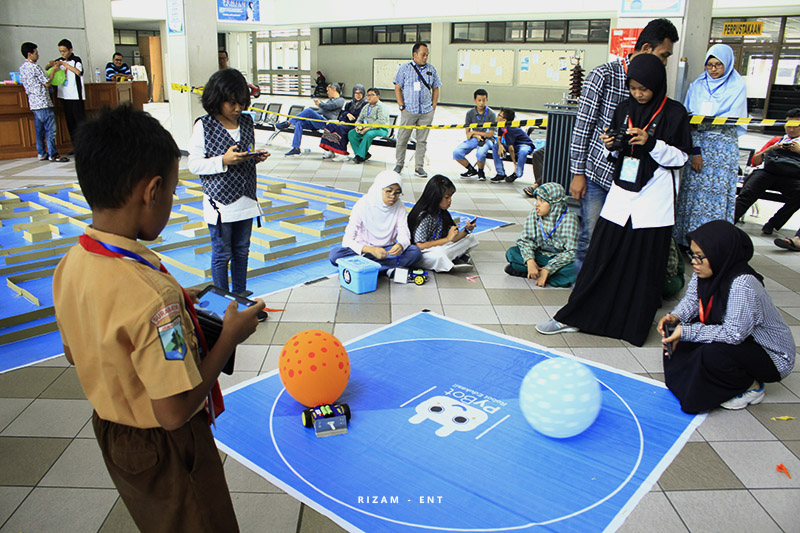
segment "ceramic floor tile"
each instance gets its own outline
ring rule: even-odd
[[[336,313],[336,323],[363,323],[372,322],[378,324],[387,324],[390,320],[390,307],[385,304],[339,304]]]
[[[392,304],[391,309],[391,319],[393,322],[425,310],[436,313],[440,315],[444,315],[443,306],[439,303],[431,303],[429,304]]]
[[[543,335],[537,332],[532,324],[525,325],[521,324],[503,324],[502,326],[505,334],[518,338],[530,341],[540,345],[551,348],[566,348],[567,344],[563,335]]]
[[[65,450],[37,486],[52,487],[115,488],[109,475],[102,457],[102,453],[95,439],[75,439]]]
[[[495,312],[501,324],[518,324],[533,325],[548,320],[548,316],[545,310],[539,306],[511,305],[500,305],[494,304]]]
[[[276,345],[283,345],[293,336],[298,333],[310,329],[316,329],[332,333],[333,329],[333,324],[327,323],[305,322],[281,322],[276,329],[271,344]]]
[[[672,506],[664,493],[657,491],[646,494],[637,505],[623,524],[617,531],[623,533],[638,533],[642,532],[655,533],[675,533],[688,531],[675,510]]]
[[[667,492],[666,495],[690,531],[696,532],[729,531],[743,532],[748,531],[763,533],[780,532],[779,528],[775,522],[758,503],[752,495],[743,490],[726,490],[722,491],[695,491]]]
[[[328,303],[337,301],[340,291],[338,287],[321,287],[314,285],[302,286],[292,289],[287,304],[290,305],[300,303]]]
[[[546,306],[558,306],[558,309],[567,303],[571,291],[566,289],[548,288],[537,288],[533,288],[534,294],[541,305]]]
[[[443,309],[446,316],[472,324],[477,324],[481,325],[488,324],[500,324],[493,306],[489,305],[444,305]]]
[[[643,373],[645,370],[635,357],[626,349],[621,347],[607,348],[583,348],[571,346],[573,353],[578,357],[603,364],[618,369],[633,373]]]
[[[274,313],[269,313],[270,317],[265,322],[259,323],[255,332],[241,344],[247,345],[251,344],[258,345],[266,345],[270,344],[278,326],[278,323],[272,315]]]
[[[267,354],[268,346],[262,345],[241,345],[237,347],[234,367],[234,372],[247,371],[259,371],[262,367]]]
[[[230,492],[263,493],[273,493],[284,494],[284,492],[261,476],[240,463],[229,455],[224,462],[224,466],[225,476],[228,486]]]
[[[69,439],[48,438],[0,437],[0,485],[33,486],[39,481],[70,443]]]
[[[494,273],[492,274],[481,274],[479,278],[483,285],[486,289],[495,289],[506,290],[510,289],[519,290],[530,290],[530,286],[528,284],[523,278],[513,276],[503,273]]]
[[[772,518],[785,532],[798,531],[797,508],[797,502],[800,502],[800,490],[796,489],[784,490],[766,490],[752,490],[751,492],[756,499]]]
[[[441,288],[439,292],[442,304],[446,306],[451,305],[489,305],[490,301],[485,291],[478,289],[451,289]]]
[[[298,525],[297,533],[343,533],[346,531],[329,518],[321,514],[312,508],[303,504],[302,508],[300,521]]]
[[[783,404],[790,403],[800,403],[800,397],[789,389],[783,382],[776,383],[765,383],[765,397],[763,401],[764,404],[772,404],[779,403]]]
[[[283,349],[283,345],[272,345],[267,347],[267,355],[259,371],[259,375],[272,371],[277,369],[280,355]]]
[[[800,440],[800,402],[797,403],[771,404],[764,403],[753,406],[749,406],[747,410],[757,419],[773,434],[780,440]],[[790,416],[795,417],[794,420],[771,420],[775,417],[783,417]]]
[[[391,301],[392,305],[401,304],[412,304],[420,306],[431,304],[441,304],[441,299],[438,290],[426,290],[425,286],[419,287],[412,285],[397,285],[391,289]]]
[[[783,474],[776,471],[776,465],[783,463],[789,472],[800,472],[800,460],[780,442],[715,442],[710,444],[717,453],[731,469],[747,488],[800,488],[800,476],[794,475],[791,479]]]
[[[474,269],[462,271],[446,273],[437,273],[435,277],[438,288],[457,289],[480,289],[484,287],[483,279]]]
[[[774,436],[769,431],[753,414],[751,410],[741,410],[735,411],[723,409],[714,409],[708,415],[706,419],[697,431],[709,442],[718,441],[764,440],[775,440]]]
[[[700,442],[689,442],[680,452],[659,479],[659,484],[664,491],[684,491],[734,489],[744,488],[742,483],[708,443]]]
[[[624,347],[622,341],[605,337],[587,334],[580,332],[574,333],[565,333],[563,334],[568,345],[573,348],[602,347],[606,348],[613,347]]]
[[[526,288],[522,290],[516,289],[497,289],[487,288],[486,292],[492,304],[496,306],[500,305],[523,306],[538,306],[539,302],[533,292]]]
[[[98,533],[138,533],[139,531],[125,505],[121,498],[118,498],[105,520]]]
[[[52,357],[40,362],[32,366],[39,367],[56,367],[67,368],[72,366],[62,354],[58,356]]]
[[[63,368],[27,367],[0,374],[0,398],[36,398],[53,383],[64,370]]]
[[[636,347],[629,347],[628,350],[637,360],[647,372],[663,372],[663,350],[659,347],[644,347],[640,348]]]
[[[369,293],[357,294],[343,288],[339,289],[338,302],[341,304],[389,304],[391,294],[388,283],[383,283],[378,285],[378,289]],[[336,296],[329,301],[336,301]]]
[[[92,415],[92,408],[87,400],[62,400],[38,399],[31,403],[0,435],[7,436],[70,437],[74,437]]]
[[[60,399],[81,399],[85,400],[85,394],[78,378],[77,371],[74,366],[65,369],[63,373],[42,393],[41,398]]]
[[[290,322],[334,323],[336,311],[336,303],[287,303],[287,306],[281,317],[281,323]]]
[[[793,372],[788,376],[781,381],[782,386],[783,385],[793,393],[799,397],[800,397],[800,372]]]
[[[0,530],[4,532],[35,531],[57,531],[61,533],[84,533],[98,530],[117,499],[118,495],[116,489],[58,488],[35,488]],[[48,512],[43,514],[42,510],[47,508]]]
[[[33,400],[25,398],[7,398],[0,401],[0,432],[20,414]]]
[[[30,487],[20,487],[0,486],[0,524],[1,526],[12,513],[16,510],[19,505],[32,490]]]

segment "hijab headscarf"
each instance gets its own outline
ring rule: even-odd
[[[567,208],[566,201],[567,199],[564,187],[556,182],[549,182],[539,186],[535,189],[534,196],[542,199],[550,205],[550,212],[546,215],[540,217],[537,213],[537,218],[540,228],[539,232],[536,236],[537,241],[541,240],[543,249],[548,249],[552,246],[549,244],[550,238],[563,220]]]
[[[715,79],[710,76],[706,70],[690,84],[684,103],[686,108],[693,114],[702,114],[701,109],[702,104],[707,101],[712,101],[711,116],[733,117],[744,118],[748,116],[745,83],[742,77],[734,68],[735,57],[732,48],[725,44],[714,44],[706,53],[704,66],[712,56],[717,59],[724,65],[724,74],[719,78]],[[737,131],[740,137],[746,132],[746,128],[742,126],[737,126]]]
[[[367,192],[358,202],[363,204],[363,217],[369,233],[377,239],[385,240],[390,238],[395,233],[398,217],[406,215],[404,203],[399,199],[391,206],[385,204],[383,200],[383,189],[387,188],[394,184],[399,185],[402,192],[402,180],[401,175],[389,169],[378,174]]]
[[[363,85],[359,84],[354,84],[352,92],[352,98],[345,107],[343,111],[343,116],[346,116],[348,112],[358,118],[362,108],[367,104],[366,95],[366,91]],[[362,94],[362,98],[358,101],[355,97],[355,92],[359,92]]]
[[[612,121],[612,128],[626,128],[630,125],[644,129],[647,125],[648,141],[643,145],[633,146],[626,144],[617,160],[617,170],[614,182],[624,189],[636,192],[640,191],[651,178],[660,165],[650,157],[650,153],[658,139],[689,154],[692,150],[691,133],[685,108],[679,103],[666,97],[667,90],[665,65],[655,54],[641,53],[631,60],[627,73],[628,86],[633,79],[653,92],[653,97],[646,104],[641,104],[632,96],[618,105]],[[640,160],[636,181],[631,183],[619,179],[620,171],[625,156],[629,156]]]
[[[707,223],[688,233],[687,238],[696,243],[709,261],[713,276],[706,278],[697,278],[697,288],[700,304],[706,311],[705,324],[721,324],[725,316],[730,289],[734,279],[740,275],[751,274],[763,284],[763,278],[747,262],[752,258],[754,249],[752,242],[746,233],[729,222],[722,220],[716,220]]]

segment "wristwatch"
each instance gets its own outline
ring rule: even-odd
[[[405,110],[405,105],[400,105],[399,108],[400,112],[401,111]]]

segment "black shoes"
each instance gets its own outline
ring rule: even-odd
[[[492,178],[491,179],[490,181],[496,183],[498,183],[507,180],[507,176],[499,174],[498,174]]]
[[[513,268],[513,267],[509,262],[504,269],[505,273],[506,273],[512,276],[519,277],[527,277],[527,273],[520,272]]]
[[[761,228],[762,234],[768,235],[772,235],[773,233],[775,228],[768,222]]]
[[[512,183],[519,177],[515,174],[513,174],[506,177],[505,180],[508,183]]]
[[[464,173],[460,174],[460,177],[465,178],[471,177],[477,175],[478,173],[477,169],[471,166]]]
[[[366,159],[358,155],[355,155],[353,159],[353,162],[356,164],[360,164],[364,162],[365,160]]]

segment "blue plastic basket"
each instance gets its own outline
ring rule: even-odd
[[[360,256],[343,258],[338,260],[339,276],[341,286],[357,294],[361,294],[369,292],[375,291],[377,287],[377,280],[380,267],[380,264]]]

